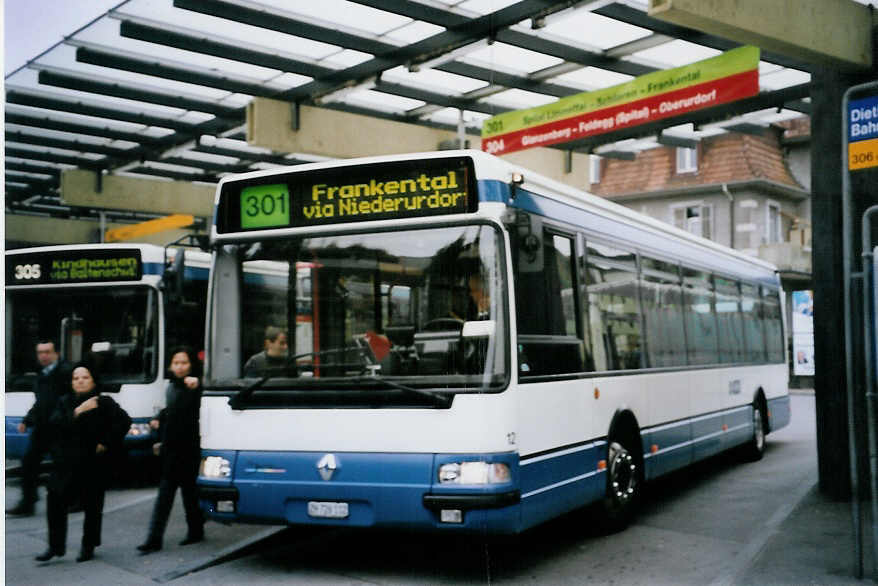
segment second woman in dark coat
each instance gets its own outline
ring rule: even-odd
[[[177,487],[181,490],[188,530],[187,537],[179,544],[186,545],[204,540],[203,517],[198,506],[196,483],[200,458],[200,442],[199,415],[201,392],[198,376],[200,371],[195,353],[189,347],[178,347],[171,352],[169,382],[166,393],[166,406],[151,423],[158,431],[160,442],[157,447],[162,457],[162,472],[157,500],[153,511],[147,540],[137,548],[143,555],[160,550]]]

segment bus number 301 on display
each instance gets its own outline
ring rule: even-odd
[[[590,503],[607,527],[621,527],[630,521],[647,481],[724,450],[739,448],[751,459],[762,457],[766,434],[787,424],[790,416],[781,293],[775,267],[476,151],[443,152],[319,163],[225,178],[218,185],[212,245],[205,390],[202,402],[202,462],[198,483],[202,508],[214,520],[280,524],[400,527],[513,534]]]

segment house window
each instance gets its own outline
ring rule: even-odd
[[[782,242],[781,231],[781,216],[780,205],[774,202],[769,201],[767,205],[767,213],[766,238],[768,243],[777,243]]]
[[[591,184],[595,184],[600,183],[601,177],[601,157],[597,155],[589,155],[589,176]]]
[[[676,147],[676,173],[687,173],[696,172],[698,168],[697,148]]]
[[[671,210],[673,222],[675,226],[698,236],[710,239],[712,238],[712,206],[701,203],[696,203],[692,204],[685,204],[677,206],[672,206]]]

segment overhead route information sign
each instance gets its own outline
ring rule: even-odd
[[[490,153],[500,154],[576,140],[599,134],[634,126],[756,95],[759,90],[758,74],[759,52],[758,47],[747,46],[734,49],[712,58],[677,68],[650,73],[616,86],[566,97],[552,103],[529,109],[504,113],[486,120],[482,130],[482,149]]]
[[[850,101],[848,105],[847,119],[848,129],[848,170],[858,170],[878,166],[878,95],[862,99]]]

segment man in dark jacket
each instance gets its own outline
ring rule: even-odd
[[[22,459],[21,499],[16,506],[5,511],[9,514],[29,516],[34,514],[34,505],[37,499],[37,481],[41,462],[44,456],[49,450],[49,441],[46,430],[49,418],[57,406],[60,397],[69,391],[71,382],[71,366],[60,358],[53,339],[46,339],[38,342],[36,346],[36,355],[40,368],[34,386],[35,402],[18,427],[19,433],[24,433],[30,427],[31,433],[28,446]]]

